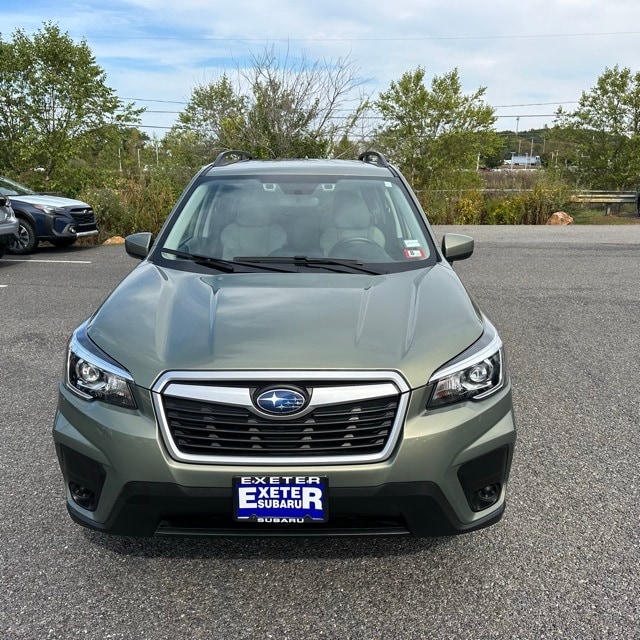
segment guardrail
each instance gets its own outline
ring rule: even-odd
[[[594,190],[589,191],[583,191],[575,193],[570,198],[572,202],[589,203],[619,204],[628,203],[636,203],[636,191],[616,191]]]
[[[573,193],[568,197],[571,202],[586,204],[602,204],[607,205],[607,214],[611,205],[615,205],[618,210],[622,204],[636,204],[638,200],[638,195],[636,191],[583,190]],[[529,188],[521,189],[487,188],[481,190],[484,195],[493,195],[516,194],[533,191]],[[417,194],[422,195],[428,193],[450,193],[456,195],[466,192],[473,193],[477,193],[476,189],[464,189],[460,190],[442,190],[416,191]]]
[[[573,202],[588,204],[604,204],[606,207],[606,215],[610,214],[612,205],[618,212],[623,204],[636,204],[637,200],[637,195],[635,191],[616,191],[594,190],[576,192],[569,198]]]

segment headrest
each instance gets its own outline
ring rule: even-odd
[[[336,193],[334,202],[335,226],[342,229],[355,228],[368,228],[371,224],[371,216],[366,203],[359,195],[351,191],[345,191]]]
[[[237,204],[237,212],[235,222],[239,225],[245,227],[265,227],[271,225],[271,210],[265,201],[264,192],[248,188],[239,193]]]

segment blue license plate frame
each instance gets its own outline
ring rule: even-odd
[[[319,524],[328,522],[329,485],[327,476],[234,476],[233,481],[233,517],[236,522],[285,525],[290,524]]]

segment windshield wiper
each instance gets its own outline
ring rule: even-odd
[[[257,264],[253,262],[245,262],[237,260],[227,260],[199,254],[194,254],[187,252],[172,249],[162,248],[160,252],[168,253],[177,257],[194,262],[196,264],[217,269],[224,272],[230,273],[235,272],[237,266],[242,266],[252,268],[258,268],[276,272],[283,272],[288,273],[292,271],[288,269],[281,269],[270,266]]]
[[[263,257],[255,256],[247,256],[239,257],[238,260],[248,263],[277,263],[292,264],[302,266],[328,268],[335,272],[344,273],[344,269],[330,269],[332,267],[341,267],[368,274],[375,275],[379,275],[384,272],[368,268],[363,266],[363,261],[350,259],[342,259],[319,257],[310,257],[301,255],[295,256],[267,256]]]

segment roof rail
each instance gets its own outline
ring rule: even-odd
[[[383,154],[377,151],[373,150],[369,150],[359,155],[358,159],[361,161],[383,167],[389,168],[390,166],[387,160]]]
[[[228,150],[220,153],[216,158],[212,164],[213,167],[224,166],[237,162],[254,159],[253,155],[247,152],[239,150]]]

